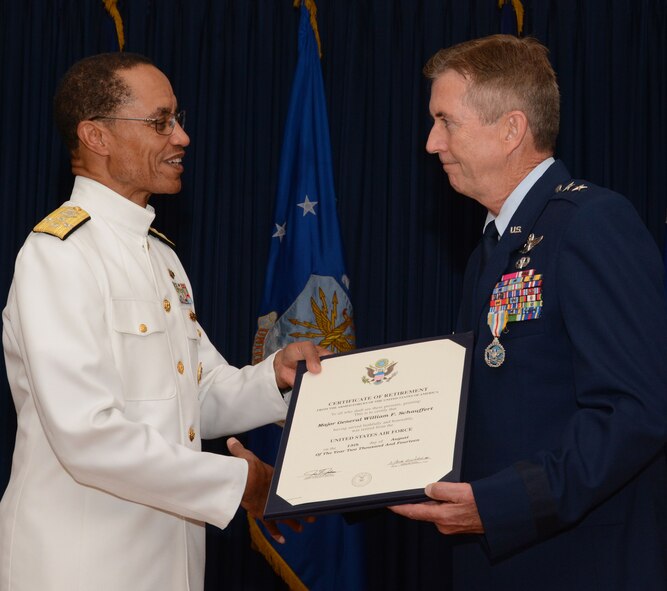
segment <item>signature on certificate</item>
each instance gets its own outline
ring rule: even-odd
[[[388,464],[391,467],[401,467],[409,465],[417,464],[426,462],[430,460],[431,458],[427,456],[416,456],[411,458],[391,460]]]
[[[337,472],[332,468],[322,468],[318,469],[310,470],[304,473],[304,479],[313,479],[329,477],[333,476]]]

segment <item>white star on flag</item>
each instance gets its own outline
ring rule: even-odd
[[[276,227],[276,232],[271,236],[274,237],[278,237],[280,241],[281,242],[282,242],[282,238],[286,235],[286,221],[284,224],[280,225],[276,223],[275,225]]]
[[[318,201],[310,201],[308,196],[306,194],[305,198],[305,202],[297,204],[297,206],[303,208],[303,214],[304,218],[307,213],[311,213],[314,215],[316,215],[314,208]]]

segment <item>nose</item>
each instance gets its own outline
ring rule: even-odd
[[[176,121],[175,127],[170,137],[171,143],[177,145],[186,146],[190,144],[190,139],[188,135],[180,124]]]
[[[436,124],[434,124],[431,129],[428,136],[425,148],[429,154],[435,154],[443,150],[442,146],[443,142],[442,133],[436,129]]]

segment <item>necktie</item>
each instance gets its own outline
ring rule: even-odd
[[[480,266],[480,275],[491,256],[494,249],[498,242],[498,238],[499,234],[496,228],[495,221],[491,221],[485,228],[482,240],[482,246]]]

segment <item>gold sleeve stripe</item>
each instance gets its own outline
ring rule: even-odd
[[[65,240],[72,233],[86,222],[91,219],[89,214],[84,210],[77,206],[62,206],[47,216],[33,228],[33,232],[50,234],[57,237],[61,240]]]

